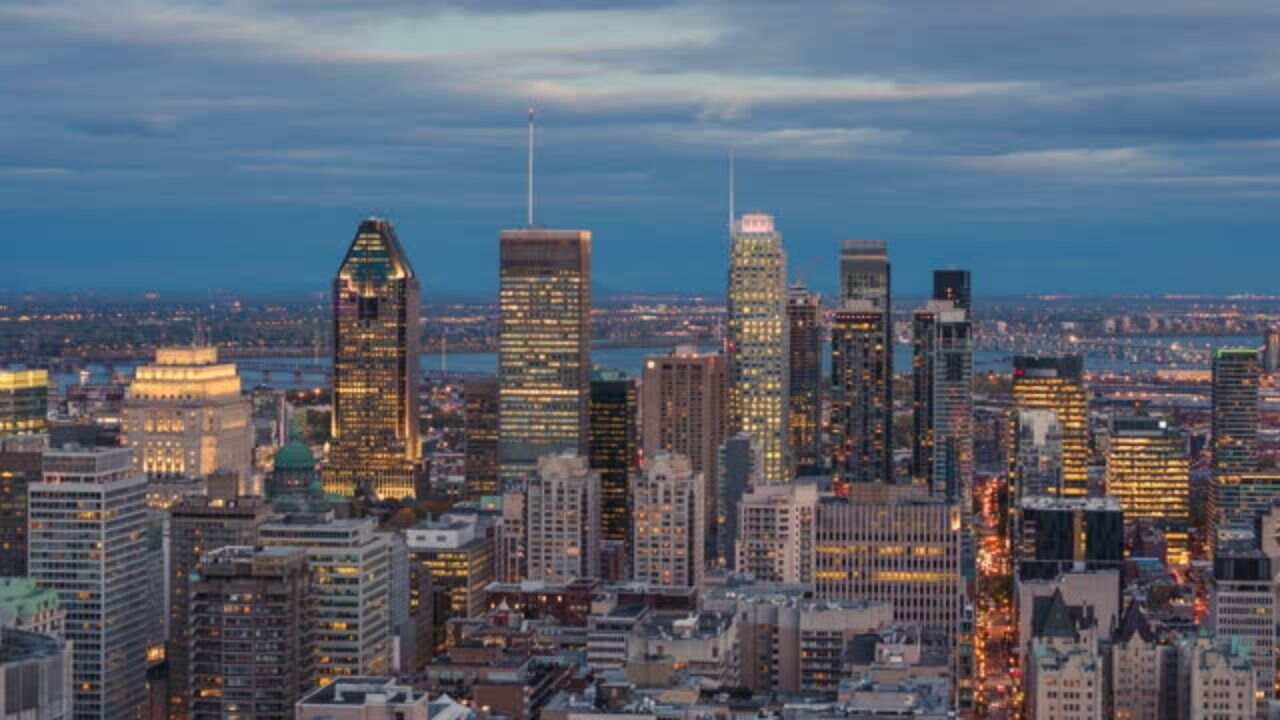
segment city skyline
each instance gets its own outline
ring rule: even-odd
[[[788,229],[794,277],[829,295],[828,249],[845,237],[883,237],[896,247],[903,288],[924,294],[926,270],[951,264],[973,268],[987,292],[1268,291],[1276,173],[1270,124],[1276,94],[1265,53],[1279,19],[1257,3],[1066,8],[1034,3],[1016,15],[866,4],[861,9],[806,5],[811,24],[777,23],[777,9],[690,2],[639,10],[632,3],[409,7],[403,4],[230,6],[139,0],[129,24],[86,2],[0,9],[15,102],[0,148],[0,199],[15,237],[40,239],[9,244],[15,288],[179,289],[195,286],[302,291],[322,288],[326,257],[352,222],[374,214],[395,220],[411,257],[435,256],[448,272],[423,273],[430,293],[493,287],[494,231],[524,219],[525,110],[538,107],[538,215],[550,225],[591,227],[597,236],[597,275],[605,287],[716,292],[724,250],[725,162],[731,149],[738,155],[739,209],[767,211]],[[816,54],[811,29],[862,40]],[[1231,243],[1232,254],[1202,254],[1209,243]],[[677,252],[693,260],[673,267],[662,261]],[[929,48],[908,41],[928,30]],[[1037,62],[1015,61],[1034,45]],[[1090,36],[1090,52],[1067,39]],[[362,97],[358,112],[342,98]]]

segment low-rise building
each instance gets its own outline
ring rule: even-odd
[[[38,633],[4,627],[0,627],[0,718],[7,720],[69,720],[73,717],[72,668],[72,651],[68,644],[60,638]]]
[[[426,720],[430,717],[427,694],[410,686],[398,684],[394,678],[384,677],[352,677],[319,687],[300,700],[296,706],[296,720]]]
[[[0,577],[0,627],[32,632],[60,638],[64,637],[66,611],[60,607],[57,591],[40,587],[33,579],[26,577]]]

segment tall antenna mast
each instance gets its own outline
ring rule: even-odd
[[[527,226],[532,227],[534,222],[533,205],[534,182],[533,177],[534,151],[534,120],[535,110],[531,106],[528,111],[528,149],[527,172]]]
[[[734,152],[732,147],[729,152],[729,231],[732,235],[735,216],[735,177]]]

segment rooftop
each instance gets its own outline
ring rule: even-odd
[[[353,706],[376,705],[402,705],[425,702],[426,694],[406,685],[399,685],[393,677],[352,677],[336,681],[331,684],[318,688],[299,701],[299,705],[334,705]]]

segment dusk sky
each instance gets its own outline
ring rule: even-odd
[[[459,293],[490,295],[497,284],[497,231],[524,223],[526,107],[538,112],[537,219],[540,224],[593,230],[595,285],[611,291],[723,293],[727,239],[727,155],[737,152],[738,209],[773,212],[790,255],[791,274],[824,291],[834,288],[839,240],[854,237],[888,240],[897,291],[921,293],[934,266],[971,267],[976,294],[1280,291],[1280,2],[1213,0],[738,2],[426,2],[418,0],[116,0],[0,1],[0,209],[5,289],[324,291],[361,217],[379,215],[392,219],[430,298]]]

